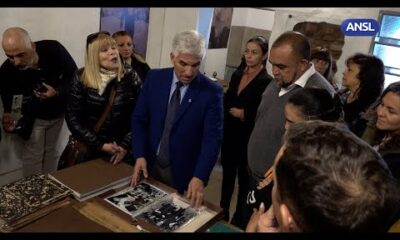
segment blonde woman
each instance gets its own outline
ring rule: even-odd
[[[89,148],[89,154],[79,159],[80,162],[89,160],[100,157],[107,159],[114,165],[118,163],[122,160],[130,161],[128,152],[130,148],[131,135],[130,128],[130,117],[137,99],[141,86],[140,79],[135,71],[126,72],[123,67],[119,55],[116,42],[107,32],[97,32],[99,33],[90,34],[87,39],[85,62],[85,67],[78,70],[72,82],[67,105],[66,122],[74,138],[83,143]],[[103,113],[110,98],[111,91],[115,91],[115,96],[110,110],[99,130],[95,131],[95,126]]]

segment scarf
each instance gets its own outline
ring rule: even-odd
[[[104,92],[107,86],[111,81],[112,80],[117,77],[117,73],[116,72],[107,70],[103,68],[100,68],[100,70],[101,82],[100,80],[98,91],[99,95],[102,95]]]

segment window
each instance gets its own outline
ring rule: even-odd
[[[371,50],[372,54],[380,58],[384,62],[385,68],[385,80],[384,89],[391,83],[395,82],[400,81],[400,63],[399,59],[400,53],[400,13],[381,11],[379,18],[380,26],[380,30],[374,40],[372,44],[372,48]]]

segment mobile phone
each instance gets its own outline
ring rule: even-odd
[[[34,87],[34,91],[38,92],[43,93],[47,91],[47,89],[42,83],[41,81],[40,83],[36,83]]]

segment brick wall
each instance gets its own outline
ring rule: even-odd
[[[319,46],[328,48],[331,52],[333,60],[338,60],[342,53],[342,49],[345,42],[343,33],[341,32],[340,25],[333,24],[324,22],[301,22],[296,24],[293,28],[294,31],[298,31],[306,35],[310,39],[311,48],[317,47]]]

